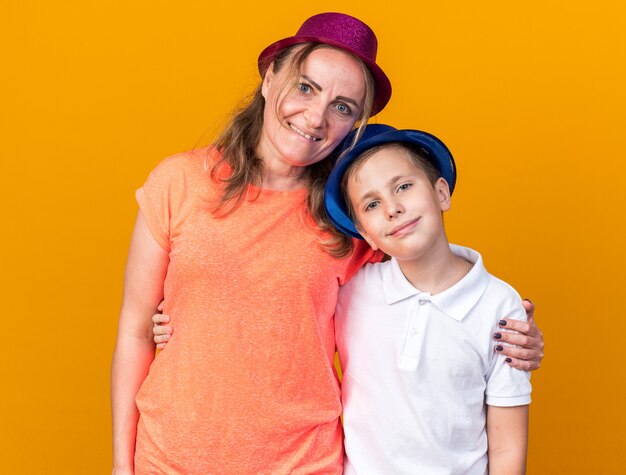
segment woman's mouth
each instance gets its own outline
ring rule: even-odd
[[[293,124],[292,123],[288,123],[289,128],[303,137],[314,142],[317,142],[321,140],[321,138],[311,135],[305,132],[297,127]]]

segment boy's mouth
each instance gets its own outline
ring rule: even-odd
[[[387,235],[393,237],[399,237],[404,235],[412,231],[416,226],[420,218],[418,218],[409,220],[393,228]]]

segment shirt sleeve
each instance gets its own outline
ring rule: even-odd
[[[505,356],[494,351],[491,356],[490,367],[487,377],[486,398],[486,404],[493,406],[508,407],[526,405],[531,402],[531,395],[530,373],[527,371],[523,371],[510,367],[505,361]],[[523,321],[527,320],[525,309],[523,308],[521,298],[511,289],[512,295],[506,298],[505,304],[502,308],[504,311],[497,317]]]
[[[181,154],[165,159],[151,172],[143,186],[137,190],[135,196],[140,209],[155,240],[163,249],[169,252],[171,248],[171,240],[174,216],[180,207],[186,193],[185,166],[186,158]]]
[[[356,273],[359,270],[368,262],[373,263],[381,262],[385,254],[380,251],[374,251],[364,240],[353,238],[354,251],[350,258],[350,261],[346,269],[343,279],[340,279],[340,285],[343,285],[351,279]]]

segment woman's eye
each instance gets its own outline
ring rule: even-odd
[[[311,86],[305,83],[300,83],[298,86],[298,90],[303,93],[308,94],[310,91],[311,93]]]
[[[349,106],[344,103],[338,103],[336,106],[337,111],[341,113],[341,114],[348,115],[352,112]]]

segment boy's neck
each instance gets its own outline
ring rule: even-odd
[[[437,243],[417,258],[410,260],[398,260],[399,267],[409,282],[416,288],[423,292],[428,292],[433,295],[444,291],[452,286],[463,278],[471,269],[473,264],[458,256],[454,255],[450,249],[448,241],[445,237],[437,241]]]

